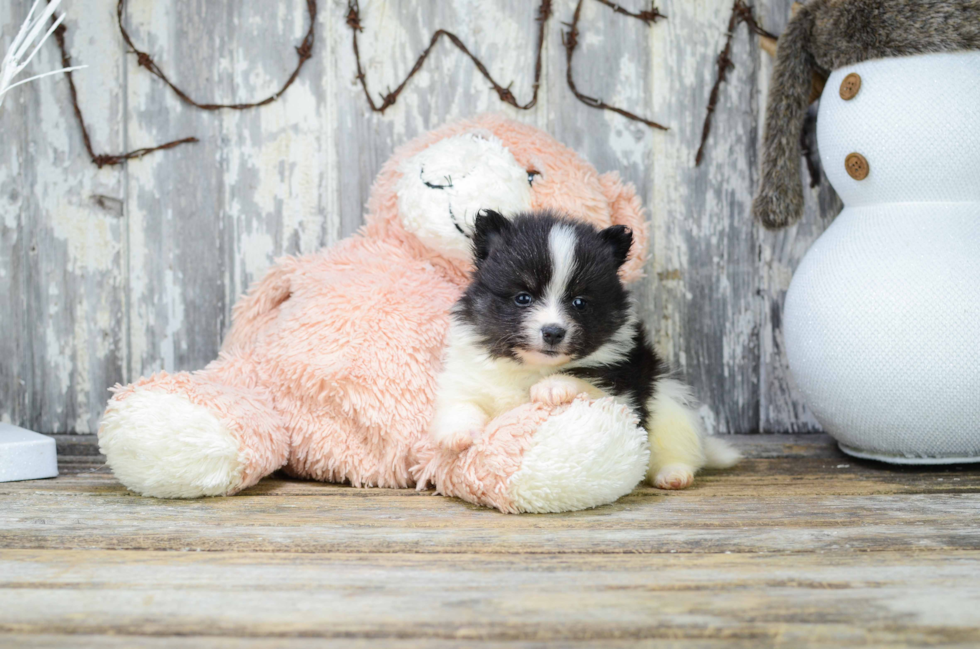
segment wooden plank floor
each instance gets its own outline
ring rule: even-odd
[[[739,647],[980,645],[980,466],[901,470],[845,457],[823,436],[745,436],[736,441],[749,458],[733,471],[704,474],[692,489],[672,494],[645,487],[609,507],[563,515],[508,516],[453,500],[407,491],[361,490],[273,478],[235,498],[182,501],[143,499],[128,492],[91,458],[67,462],[55,480],[0,484],[0,647],[172,647],[176,642],[195,647],[320,647],[595,646]]]

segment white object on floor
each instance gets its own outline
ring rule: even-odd
[[[49,478],[58,476],[56,446],[53,438],[7,424],[0,423],[0,482],[6,482]]]

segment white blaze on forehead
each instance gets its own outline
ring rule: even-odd
[[[567,330],[566,342],[571,338],[575,323],[567,317],[562,301],[575,270],[576,264],[575,252],[577,236],[573,227],[559,223],[550,230],[548,241],[552,274],[541,301],[533,308],[526,322],[526,331],[530,340],[539,344],[543,342],[541,328],[546,325],[557,324]]]
[[[552,276],[545,295],[559,302],[564,294],[575,270],[575,251],[577,239],[574,229],[568,225],[560,224],[553,227],[549,234],[549,249],[552,265]]]

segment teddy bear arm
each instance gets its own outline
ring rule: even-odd
[[[278,260],[259,281],[253,283],[245,294],[241,296],[234,306],[231,326],[222,345],[222,350],[228,351],[237,348],[244,348],[254,345],[259,333],[268,327],[271,321],[275,319],[280,306],[290,297],[292,288],[292,276],[298,267],[308,262],[314,255],[308,255],[301,257],[288,256]]]
[[[473,503],[496,508],[505,513],[538,513],[572,511],[607,504],[632,491],[645,475],[650,457],[647,436],[629,407],[610,398],[594,400],[579,398],[568,404],[553,407],[542,403],[526,403],[502,414],[488,423],[481,438],[462,453],[442,448],[425,438],[417,449],[418,464],[412,469],[420,489],[432,486],[443,495],[454,496]]]

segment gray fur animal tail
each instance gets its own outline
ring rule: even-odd
[[[801,158],[800,135],[809,102],[812,75],[815,65],[810,49],[813,24],[812,6],[805,4],[791,20],[778,41],[776,61],[767,103],[762,155],[760,188],[753,202],[753,215],[769,230],[791,225],[802,217],[804,202],[800,162]]]

